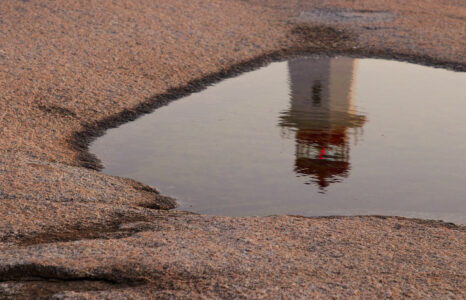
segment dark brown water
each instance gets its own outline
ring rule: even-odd
[[[164,194],[177,197],[181,209],[210,214],[241,216],[246,215],[295,214],[309,216],[378,214],[437,219],[466,224],[466,74],[392,61],[344,58],[313,58],[309,57],[276,63],[222,82],[201,92],[176,101],[134,121],[112,130],[92,144],[91,149],[104,163],[106,173],[133,178],[156,187]]]

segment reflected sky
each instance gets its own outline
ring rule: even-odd
[[[200,92],[178,100],[136,120],[109,131],[91,145],[91,151],[103,161],[105,173],[132,178],[156,187],[163,193],[177,198],[181,209],[208,214],[242,216],[250,215],[293,214],[309,216],[378,214],[437,219],[466,224],[466,186],[463,181],[466,171],[466,74],[392,61],[369,59],[303,57],[284,62],[273,63],[266,67],[225,80]]]

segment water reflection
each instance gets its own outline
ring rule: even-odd
[[[283,129],[284,135],[294,137],[296,142],[294,170],[298,176],[305,176],[309,178],[306,184],[314,183],[318,185],[321,192],[325,192],[325,188],[331,183],[340,182],[343,178],[348,176],[350,168],[350,148],[348,135],[352,129],[354,134],[359,134],[357,128],[362,128],[367,118],[356,111],[353,98],[354,75],[357,68],[357,61],[351,58],[326,58],[322,59],[302,58],[288,62],[290,85],[290,105],[289,109],[281,113],[279,124]]]
[[[200,213],[237,216],[287,214],[311,216],[376,214],[441,219],[466,225],[465,183],[466,160],[462,159],[466,153],[466,73],[459,73],[398,62],[382,60],[322,57],[297,59],[290,61],[273,63],[268,66],[221,82],[201,92],[176,101],[136,120],[110,131],[92,144],[91,150],[104,162],[106,173],[132,178],[158,188],[162,193],[177,198],[181,209]]]

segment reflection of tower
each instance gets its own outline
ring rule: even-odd
[[[353,80],[353,74],[356,68],[356,60],[348,58],[301,58],[289,62],[289,66],[291,93],[291,104],[290,109],[282,113],[279,124],[287,131],[293,131],[296,141],[296,152],[295,171],[300,175],[311,177],[311,182],[315,182],[323,189],[331,183],[336,182],[347,176],[350,168],[349,155],[348,129],[362,127],[365,121],[365,116],[357,114],[353,106],[352,90]]]

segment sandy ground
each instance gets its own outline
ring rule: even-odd
[[[378,57],[391,58],[462,71],[466,70],[466,5],[463,0],[413,1],[363,1],[193,0],[70,1],[2,0],[0,8],[0,298],[114,299],[141,298],[331,298],[466,298],[466,239],[464,227],[437,222],[390,217],[306,218],[287,216],[252,218],[215,217],[165,210],[174,206],[174,200],[163,196],[153,188],[128,179],[109,176],[98,172],[100,162],[86,151],[88,142],[108,128],[120,124],[221,79],[284,57],[302,53],[347,54],[359,57]]]

